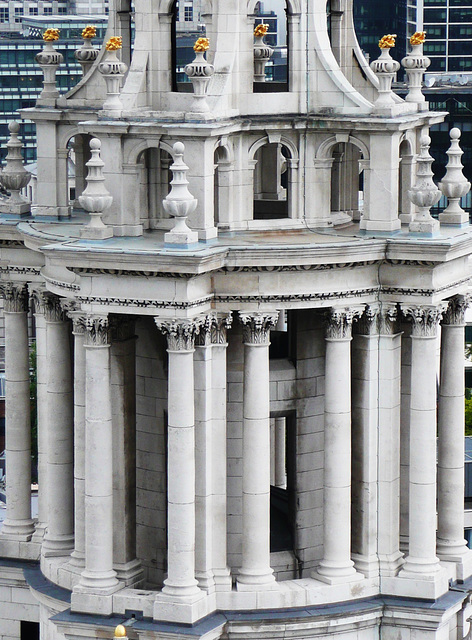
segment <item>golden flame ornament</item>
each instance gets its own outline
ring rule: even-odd
[[[120,36],[113,36],[107,41],[106,46],[106,50],[109,51],[116,51],[122,48],[122,37]]]
[[[395,41],[398,35],[394,34],[387,34],[382,37],[379,42],[378,45],[380,49],[389,49],[395,47]]]
[[[43,34],[43,40],[46,42],[53,42],[58,40],[59,38],[60,30],[58,29],[52,28],[48,28]]]
[[[416,32],[412,35],[410,39],[410,43],[412,46],[422,44],[425,42],[426,38],[426,33],[427,32],[424,31],[420,32]]]
[[[87,25],[82,31],[81,35],[83,39],[92,39],[96,37],[96,27],[92,25]]]
[[[195,52],[206,52],[210,47],[210,43],[209,39],[205,37],[200,37],[202,38],[198,38],[193,47]]]
[[[269,24],[262,24],[262,23],[257,25],[254,31],[254,36],[257,37],[262,37],[266,35],[269,29]]]

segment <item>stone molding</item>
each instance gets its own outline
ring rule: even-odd
[[[108,347],[110,344],[110,332],[109,319],[107,315],[85,315],[85,346],[92,347]]]
[[[421,306],[417,305],[413,306],[401,305],[402,312],[406,319],[410,320],[412,324],[412,329],[411,336],[419,338],[436,338],[438,326],[443,314],[447,307],[446,303],[442,303],[434,306],[427,305]]]
[[[29,295],[27,285],[24,283],[16,283],[10,282],[1,285],[0,289],[1,295],[4,301],[4,312],[9,313],[27,313],[29,309]]]
[[[441,324],[446,325],[456,325],[458,326],[465,325],[465,313],[471,302],[471,296],[461,295],[462,296],[457,296],[447,301],[447,307],[442,318]]]
[[[243,327],[243,341],[245,344],[256,345],[269,345],[270,341],[270,330],[276,326],[279,314],[279,310],[274,312],[239,312],[239,320]]]
[[[156,325],[167,339],[168,351],[194,351],[195,339],[199,333],[202,325],[202,318],[186,319],[170,319],[164,320],[156,316],[155,321]]]
[[[339,309],[333,308],[328,310],[326,315],[325,338],[331,340],[350,340],[352,337],[352,322],[362,314],[362,310],[354,308]]]
[[[195,342],[195,346],[225,345],[227,342],[227,330],[231,328],[232,324],[232,313],[223,313],[213,312],[205,317],[199,333],[196,337]]]

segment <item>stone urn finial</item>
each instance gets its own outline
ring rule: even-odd
[[[113,199],[105,186],[105,179],[103,175],[103,171],[104,163],[100,156],[101,146],[101,142],[98,138],[94,138],[90,141],[91,159],[85,164],[88,169],[88,174],[86,178],[87,187],[79,198],[79,202],[81,207],[90,214],[90,220],[87,226],[82,227],[80,233],[81,237],[96,240],[109,238],[113,236],[113,230],[105,225],[102,220],[103,213],[111,206]]]
[[[43,71],[43,89],[39,97],[41,101],[49,99],[55,100],[59,96],[59,92],[56,86],[56,73],[59,66],[63,61],[63,55],[54,49],[53,43],[59,39],[59,30],[51,28],[45,31],[43,35],[43,39],[45,43],[43,50],[36,55],[35,59]]]
[[[412,48],[408,55],[402,59],[402,65],[405,69],[407,74],[409,91],[405,99],[408,102],[413,102],[418,104],[422,104],[426,102],[425,98],[422,92],[422,82],[424,74],[431,62],[430,59],[423,54],[423,47],[426,37],[426,32],[416,32],[410,39],[410,43]]]
[[[430,212],[430,208],[440,200],[441,193],[433,181],[433,173],[431,167],[433,159],[429,153],[431,138],[427,135],[423,135],[420,139],[420,144],[421,150],[417,160],[417,176],[415,186],[407,192],[409,199],[419,208],[419,212],[409,226],[409,231],[413,233],[420,233],[430,236],[437,232],[439,228],[439,222],[431,217]]]
[[[215,71],[214,66],[209,63],[205,57],[205,53],[209,48],[209,39],[201,37],[197,39],[194,46],[194,50],[196,55],[195,59],[185,67],[185,73],[189,78],[193,86],[194,96],[194,103],[191,110],[196,113],[204,113],[210,111],[206,99],[208,84]]]
[[[96,37],[96,27],[92,25],[88,25],[82,30],[83,45],[75,53],[75,59],[81,64],[83,76],[85,76],[93,65],[99,54],[99,51],[92,45],[92,39]]]
[[[1,202],[0,207],[0,213],[17,215],[21,217],[29,216],[31,212],[31,203],[21,195],[20,191],[27,186],[31,178],[31,173],[24,168],[22,154],[22,144],[18,136],[20,126],[18,122],[12,121],[8,126],[11,135],[6,145],[8,150],[6,158],[6,165],[0,175],[0,183],[12,195],[5,201]]]
[[[266,81],[265,72],[265,68],[273,54],[273,48],[264,42],[264,37],[267,33],[269,26],[268,24],[260,24],[255,27],[254,34],[255,41],[254,44],[254,82],[258,83]]]
[[[395,75],[400,68],[400,64],[391,57],[389,50],[395,46],[395,40],[397,36],[392,33],[382,37],[378,44],[381,51],[379,58],[371,63],[370,67],[377,77],[379,81],[378,97],[374,103],[374,107],[376,111],[391,107],[395,104],[394,95],[391,88]]]
[[[463,174],[463,167],[461,160],[463,153],[460,147],[459,143],[461,132],[457,127],[450,130],[451,143],[447,153],[449,159],[446,169],[446,174],[438,186],[442,192],[448,199],[448,206],[439,216],[440,224],[455,225],[461,226],[469,223],[469,214],[463,210],[460,204],[460,199],[470,191],[471,185]]]
[[[170,168],[173,174],[173,179],[171,182],[171,191],[163,201],[163,206],[166,213],[176,219],[175,227],[169,232],[165,234],[165,244],[171,244],[187,245],[198,242],[198,233],[190,229],[186,223],[187,218],[195,211],[198,202],[191,194],[188,189],[187,173],[188,169],[183,160],[183,156],[185,148],[184,144],[180,142],[176,142],[173,147],[174,155],[173,153],[174,161]]]
[[[119,60],[116,52],[122,48],[122,38],[114,36],[109,39],[106,44],[106,51],[103,59],[98,66],[98,70],[103,76],[105,80],[107,88],[107,98],[103,105],[103,110],[121,112],[123,108],[120,98],[121,82],[123,77],[127,70],[126,64]]]

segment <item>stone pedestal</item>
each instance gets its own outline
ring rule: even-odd
[[[5,360],[6,406],[5,418],[6,430],[6,487],[7,503],[6,516],[0,536],[0,540],[29,541],[34,531],[34,525],[31,515],[31,443],[29,353],[27,317],[28,307],[28,294],[25,286],[8,283],[3,286],[2,295],[4,302],[5,334]]]
[[[237,589],[251,591],[275,587],[275,580],[270,563],[270,426],[269,422],[270,408],[269,383],[269,341],[270,329],[274,327],[277,321],[278,313],[239,313],[243,328],[244,354],[243,408],[243,445],[242,564],[237,579]]]

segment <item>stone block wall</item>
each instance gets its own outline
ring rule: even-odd
[[[143,564],[146,582],[150,585],[161,585],[166,571],[166,423],[167,397],[167,357],[165,340],[157,329],[152,318],[140,318],[136,324],[136,394],[137,428],[137,487],[136,491],[137,525],[137,556]]]
[[[18,640],[20,636],[21,621],[34,622],[39,622],[40,608],[38,603],[30,592],[29,588],[24,579],[22,569],[13,567],[2,567],[2,576],[0,580],[0,602],[2,602],[0,620],[0,640]]]

